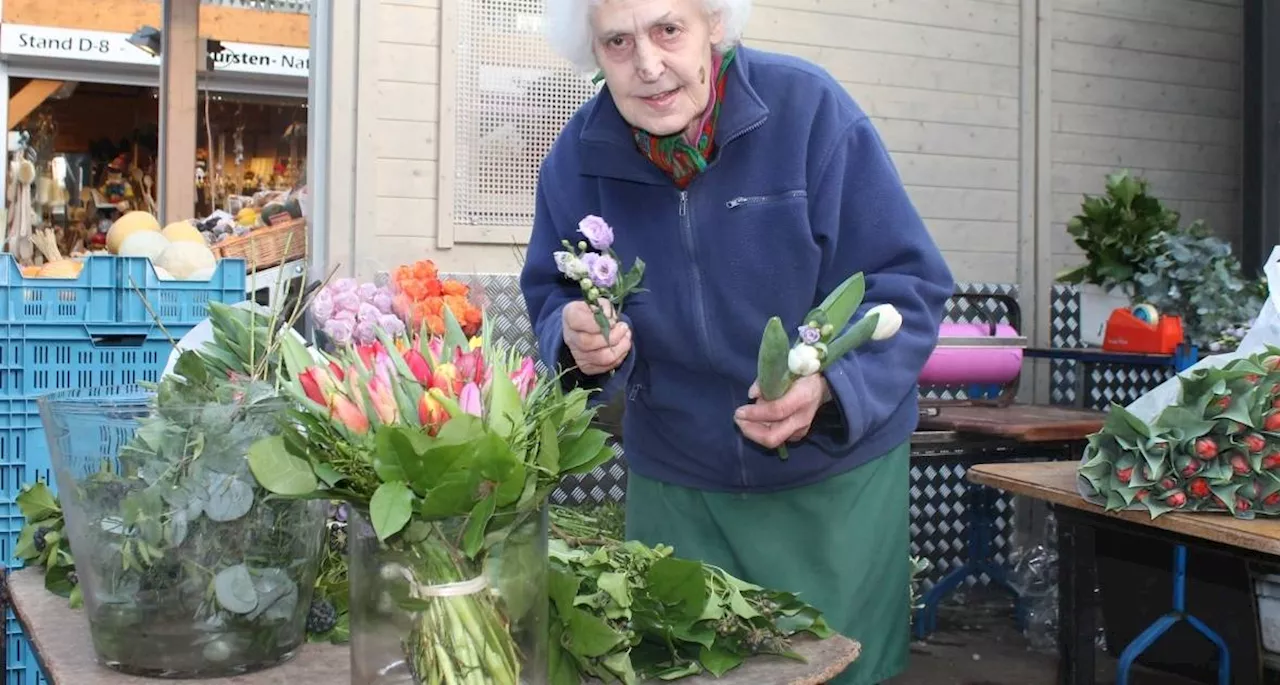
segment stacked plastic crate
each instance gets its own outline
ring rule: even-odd
[[[14,499],[25,484],[41,481],[56,489],[51,472],[49,452],[35,399],[53,391],[156,381],[166,365],[173,343],[206,318],[209,302],[235,303],[246,299],[246,266],[243,259],[223,259],[209,281],[160,280],[148,259],[104,256],[88,257],[78,279],[24,278],[11,255],[0,252],[0,558],[8,569],[21,567],[13,552],[24,521]],[[44,685],[46,680],[11,610],[6,617],[5,658],[5,685]]]

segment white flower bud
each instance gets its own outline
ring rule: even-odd
[[[874,314],[880,315],[871,338],[876,341],[881,341],[892,337],[900,330],[902,323],[902,317],[899,311],[891,304],[882,304],[874,307],[866,313],[868,317]]]
[[[792,348],[788,355],[788,368],[791,374],[798,377],[808,376],[816,373],[820,370],[821,362],[818,350],[812,346],[802,343]]]

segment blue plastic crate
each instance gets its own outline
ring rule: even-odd
[[[0,398],[31,397],[53,391],[60,390],[156,381],[166,363],[174,343],[192,329],[194,325],[115,324],[0,324]]]
[[[76,279],[24,278],[18,265],[10,253],[0,253],[0,321],[17,322],[106,323],[116,322],[119,315],[119,266],[117,258],[109,256],[91,256],[84,261],[84,267]]]
[[[208,303],[213,302],[232,304],[246,300],[246,262],[242,259],[221,259],[212,277],[207,281],[177,280],[163,280],[158,277],[150,260],[145,258],[117,258],[119,263],[118,282],[120,289],[118,323],[152,323],[158,318],[166,325],[197,325],[208,317]]]
[[[5,627],[6,653],[6,673],[4,681],[5,685],[48,685],[48,680],[30,643],[13,613],[10,609],[6,615]]]

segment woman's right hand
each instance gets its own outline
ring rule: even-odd
[[[619,367],[631,350],[632,332],[627,323],[618,321],[610,303],[602,298],[599,303],[610,322],[610,339],[606,340],[592,310],[585,301],[577,300],[566,305],[563,311],[562,322],[563,339],[570,352],[579,371],[590,376],[605,374]]]

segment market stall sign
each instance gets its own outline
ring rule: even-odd
[[[159,66],[160,58],[149,54],[128,42],[128,34],[56,27],[13,24],[0,24],[0,55],[61,59]],[[308,78],[309,73],[309,51],[305,49],[266,45],[227,42],[222,41],[223,51],[212,56],[215,71]]]

